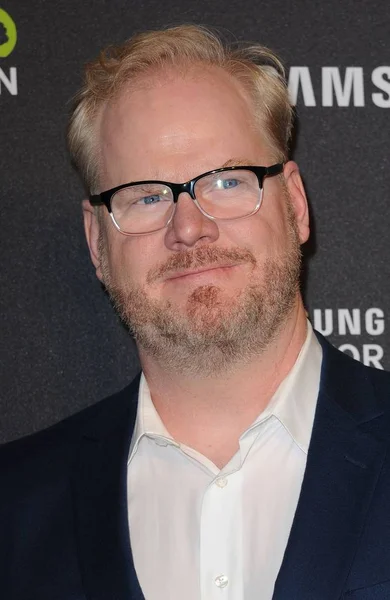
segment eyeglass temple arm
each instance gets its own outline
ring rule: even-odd
[[[268,176],[272,176],[278,174],[279,174],[283,171],[284,163],[279,163],[266,168],[266,175]]]
[[[105,204],[101,198],[101,196],[99,195],[90,195],[89,197],[89,201],[92,206],[96,206]]]

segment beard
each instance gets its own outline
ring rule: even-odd
[[[177,252],[164,263],[152,269],[147,275],[147,285],[170,273],[181,270],[229,264],[248,263],[252,264],[252,275],[248,284],[235,297],[228,297],[219,285],[201,285],[189,292],[183,310],[169,300],[148,297],[147,286],[136,286],[130,281],[116,278],[109,267],[105,243],[101,232],[99,239],[99,250],[104,283],[116,310],[124,323],[132,333],[140,350],[160,363],[165,369],[205,377],[226,371],[234,364],[247,362],[256,355],[261,355],[277,336],[293,309],[299,289],[301,258],[300,244],[295,217],[291,204],[287,202],[288,238],[287,246],[283,253],[266,259],[260,265],[251,251],[241,248],[223,248],[209,245],[190,250]]]

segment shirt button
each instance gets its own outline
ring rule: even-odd
[[[216,577],[214,581],[217,587],[221,588],[225,588],[228,584],[228,577],[225,575],[220,575]]]
[[[216,485],[221,488],[222,488],[226,487],[228,483],[228,479],[223,477],[220,478],[216,480]]]

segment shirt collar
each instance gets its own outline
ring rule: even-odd
[[[142,437],[146,436],[154,438],[156,442],[165,445],[169,444],[178,445],[173,439],[165,427],[152,401],[148,384],[142,372],[139,386],[137,416],[136,422],[130,446],[128,464],[137,450],[138,445]]]
[[[293,367],[279,386],[265,410],[258,417],[250,429],[273,415],[277,418],[289,433],[299,447],[307,454],[311,436],[320,383],[322,356],[322,349],[313,331],[311,324],[307,320],[307,336]]]
[[[319,388],[322,357],[322,349],[314,333],[311,324],[307,321],[307,336],[296,361],[293,367],[279,386],[267,407],[241,437],[241,439],[250,431],[255,429],[272,415],[276,417],[289,433],[299,447],[307,454],[310,440]],[[136,451],[141,438],[147,436],[155,439],[157,444],[164,445],[169,444],[179,446],[166,429],[153,404],[148,385],[143,373],[140,381],[136,424],[130,446],[129,457],[129,463]]]

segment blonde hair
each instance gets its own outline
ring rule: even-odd
[[[97,59],[86,65],[84,85],[77,95],[68,128],[68,145],[72,160],[79,172],[87,189],[92,193],[97,193],[99,184],[99,157],[96,130],[97,118],[102,107],[126,86],[137,83],[143,76],[167,68],[185,69],[193,65],[200,64],[222,68],[242,83],[253,102],[255,117],[260,124],[263,138],[274,152],[276,160],[283,161],[287,159],[293,119],[293,110],[289,100],[283,65],[275,54],[262,45],[228,45],[209,29],[193,25],[183,25],[167,29],[138,34],[121,45],[105,48]]]

